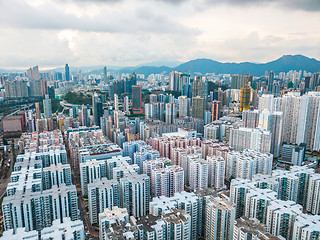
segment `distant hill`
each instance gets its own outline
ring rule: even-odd
[[[186,72],[194,73],[197,72],[205,74],[206,73],[214,73],[218,74],[222,73],[231,74],[241,74],[250,73],[254,75],[264,75],[265,71],[273,71],[276,73],[283,72],[287,72],[291,70],[305,70],[308,72],[320,72],[320,61],[313,58],[309,58],[301,55],[285,55],[280,58],[274,61],[266,63],[252,63],[248,62],[236,63],[224,63],[216,61],[209,59],[198,59],[189,61],[178,66],[174,68],[164,67],[157,67],[145,66],[134,68],[126,69],[122,69],[118,72],[124,73],[128,73],[134,71],[137,73],[148,75],[151,73],[157,74],[158,73],[173,71]]]

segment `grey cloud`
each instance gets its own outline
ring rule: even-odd
[[[271,4],[275,4],[282,8],[286,9],[287,8],[308,11],[320,11],[320,0],[205,0],[201,1],[197,0],[154,0],[156,1],[160,1],[168,3],[179,4],[183,2],[192,2],[197,9],[205,9],[206,6],[211,5],[219,5],[224,4],[248,7],[263,6]],[[95,0],[98,1],[100,0]]]
[[[191,34],[200,34],[198,30],[188,28],[182,25],[168,17],[160,13],[146,14],[148,12],[146,9],[132,10],[131,9],[126,12],[105,12],[94,17],[84,16],[78,17],[72,14],[66,14],[52,4],[48,4],[35,7],[29,5],[25,3],[13,0],[7,0],[3,1],[0,1],[0,9],[5,9],[0,16],[0,26],[21,28],[42,29],[50,29],[55,30],[68,29],[92,32],[129,33],[146,32],[156,33]]]
[[[194,6],[198,9],[202,9],[209,5],[227,4],[232,5],[242,6],[249,7],[262,6],[271,4],[275,4],[285,9],[287,8],[300,10],[311,11],[320,11],[320,0],[151,0],[149,1],[161,2],[178,5],[184,3],[192,2]],[[69,2],[82,3],[121,3],[127,0],[64,0],[55,0],[61,2],[65,1]]]

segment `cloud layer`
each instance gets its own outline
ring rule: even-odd
[[[214,0],[67,0],[0,0],[0,8],[3,12],[0,16],[0,68],[11,67],[27,67],[37,64],[44,67],[51,67],[60,66],[67,62],[72,65],[77,66],[101,64],[106,65],[137,65],[145,62],[160,61],[186,60],[205,57],[223,61],[266,61],[274,59],[283,54],[304,54],[312,57],[319,58],[320,52],[318,44],[320,40],[320,30],[316,23],[320,23],[320,0],[226,0],[222,1]]]

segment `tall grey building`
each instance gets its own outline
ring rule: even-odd
[[[47,95],[46,93],[45,98],[43,101],[43,105],[45,118],[50,119],[48,118],[52,118],[52,113],[51,98],[50,100],[48,93]]]

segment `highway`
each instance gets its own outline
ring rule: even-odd
[[[17,114],[19,111],[24,110],[29,108],[33,105],[35,104],[33,102],[32,104],[28,104],[22,105],[15,111],[7,115],[7,116],[11,116]]]

